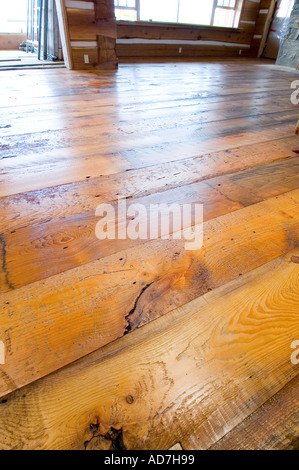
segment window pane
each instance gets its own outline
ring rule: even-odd
[[[117,7],[127,7],[136,8],[136,0],[114,0],[114,5]]]
[[[140,20],[145,21],[193,24],[204,25],[210,25],[214,6],[214,0],[140,0]],[[232,8],[236,6],[236,0],[217,0],[218,6],[215,11],[214,26],[221,26],[232,27],[234,22],[235,12]],[[137,10],[126,9],[129,7],[136,7],[136,0],[114,0],[116,5],[115,11],[117,20],[137,21]]]
[[[200,24],[205,25],[211,25],[211,20],[214,1],[212,0],[180,0],[179,18],[179,22],[182,23]]]
[[[278,11],[277,16],[279,18],[285,18],[289,17],[293,8],[294,2],[294,0],[282,0],[280,4],[280,7]]]
[[[214,23],[214,26],[216,26],[233,27],[233,23],[234,19],[235,11],[221,8],[216,8]]]
[[[135,10],[120,9],[116,8],[115,11],[116,19],[119,21],[137,21],[137,11]]]
[[[178,8],[178,0],[140,0],[140,19],[143,21],[173,22],[177,22]]]
[[[217,0],[217,5],[218,7],[222,7],[235,8],[236,4],[236,0]]]

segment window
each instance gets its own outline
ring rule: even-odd
[[[227,26],[225,25],[233,26],[234,24],[236,13],[236,0],[217,0],[216,9],[215,7],[213,25],[216,26]]]
[[[146,21],[204,25],[231,27],[237,27],[240,14],[240,9],[242,0],[115,0],[115,9],[117,20],[138,21]]]
[[[139,20],[137,12],[138,10],[138,1],[140,0],[116,0],[114,1],[115,7],[115,12],[117,20],[134,21],[135,21]]]

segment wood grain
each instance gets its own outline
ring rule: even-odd
[[[186,252],[184,240],[153,241],[142,245],[142,250],[132,248],[103,259],[25,287],[2,294],[0,298],[2,308],[1,327],[3,333],[1,337],[9,352],[6,363],[1,369],[3,373],[0,390],[2,395],[33,381],[105,345],[129,332],[222,285],[282,255],[297,246],[299,242],[299,229],[297,216],[299,194],[297,190],[221,217],[205,223],[204,230],[205,235],[204,248],[198,252]],[[1,285],[6,286],[10,281],[6,270],[2,270]]]
[[[5,345],[6,362],[0,369],[0,448],[115,449],[124,446],[129,449],[169,449],[179,443],[183,449],[208,448],[217,444],[235,446],[238,433],[243,447],[245,427],[265,418],[265,427],[256,434],[260,448],[297,447],[296,415],[291,411],[292,385],[287,383],[299,373],[290,361],[290,342],[298,338],[298,259],[299,233],[298,216],[299,194],[297,140],[294,130],[298,117],[298,107],[290,103],[290,84],[298,77],[263,61],[221,58],[216,60],[204,58],[196,62],[121,65],[117,74],[90,72],[72,72],[66,69],[3,71],[0,76],[0,87],[6,91],[1,100],[0,152],[0,339]],[[116,204],[118,198],[128,198],[128,203],[141,202],[147,206],[156,202],[204,203],[204,246],[200,251],[186,251],[184,240],[105,241],[101,243],[95,238],[95,209],[101,202]],[[273,395],[281,391],[286,403],[271,415]],[[253,17],[260,5],[246,1],[243,8],[248,18]],[[252,26],[236,34],[252,35]],[[82,21],[82,33],[90,21],[90,16]],[[73,11],[74,25],[83,16]],[[278,422],[276,434],[268,430]],[[256,447],[256,440],[248,441],[248,446]]]
[[[104,437],[113,448],[113,435],[121,433],[122,444],[128,449],[167,449],[195,430],[201,437],[201,445],[207,447],[216,437],[220,438],[262,405],[299,372],[290,360],[290,345],[298,331],[299,272],[297,264],[290,262],[291,257],[299,254],[297,250],[266,265],[218,291],[206,295],[94,354],[40,381],[14,393],[2,400],[0,422],[0,449],[83,449],[96,440],[99,449]]]
[[[271,169],[271,162],[281,162],[286,158],[296,157],[292,149],[297,143],[297,137],[285,137],[287,138],[273,140],[190,158],[137,170],[128,168],[119,155],[117,159],[112,156],[103,159],[97,156],[97,162],[101,167],[101,172],[109,174],[66,185],[3,197],[0,200],[0,230],[2,234],[30,225],[52,220],[56,220],[85,212],[94,211],[99,204],[117,200],[117,198],[131,198],[141,197],[164,191],[167,184],[168,190],[210,179],[222,175],[240,172],[250,168],[265,165],[265,168]],[[30,167],[30,173],[35,172],[34,166],[43,164],[36,157],[27,159],[23,158],[13,158],[14,168],[22,165],[23,171]],[[50,183],[50,162],[55,156],[46,154],[46,162],[47,182]],[[113,168],[120,166],[131,171],[119,172],[113,175]],[[8,159],[1,164],[12,170],[13,162]],[[57,171],[52,173],[54,182],[62,175]],[[16,190],[16,179],[10,189]],[[30,174],[30,186],[32,187],[33,178]],[[56,155],[55,166],[59,168]],[[297,174],[289,176],[295,179]],[[77,170],[80,163],[76,161]],[[260,170],[256,168],[256,176]],[[24,185],[24,178],[20,184]]]
[[[98,219],[93,211],[84,213],[45,223],[13,230],[2,235],[2,243],[5,249],[0,258],[0,266],[2,260],[2,275],[7,277],[10,281],[0,287],[0,293],[21,287],[59,273],[88,263],[118,252],[144,243],[144,239],[119,241],[113,240],[98,240],[95,235]],[[130,199],[127,204],[140,204],[146,208],[149,215],[151,205],[158,204],[162,201],[166,204],[204,204],[204,221],[214,219],[223,215],[272,197],[291,191],[299,187],[299,158],[292,158],[232,175],[228,175],[143,197]],[[148,217],[143,218],[139,225],[147,231]],[[117,203],[112,203],[117,214]],[[130,218],[123,222],[128,225]],[[22,270],[25,263],[26,273]],[[271,173],[271,178],[266,178]]]
[[[299,400],[298,396],[299,376],[297,376],[280,391],[260,408],[213,446],[212,445],[211,450],[299,450]],[[186,443],[186,449],[188,449],[188,443]],[[190,446],[193,450],[194,445]]]

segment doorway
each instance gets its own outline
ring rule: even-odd
[[[290,17],[294,4],[294,0],[277,0],[269,30],[265,46],[262,57],[269,59],[277,59],[278,54],[281,42],[285,34],[288,22],[288,18]]]
[[[0,9],[0,68],[15,68],[33,66],[63,65],[62,49],[58,25],[56,6],[55,0],[10,0],[10,2],[1,2]]]

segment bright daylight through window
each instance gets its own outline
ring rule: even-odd
[[[7,2],[3,0],[0,1],[0,33],[26,33],[27,15],[27,0],[15,0],[11,2]]]
[[[238,27],[238,23],[239,19],[242,0],[115,0],[115,8],[117,20],[134,21],[146,21],[161,22],[204,25],[230,27]]]

